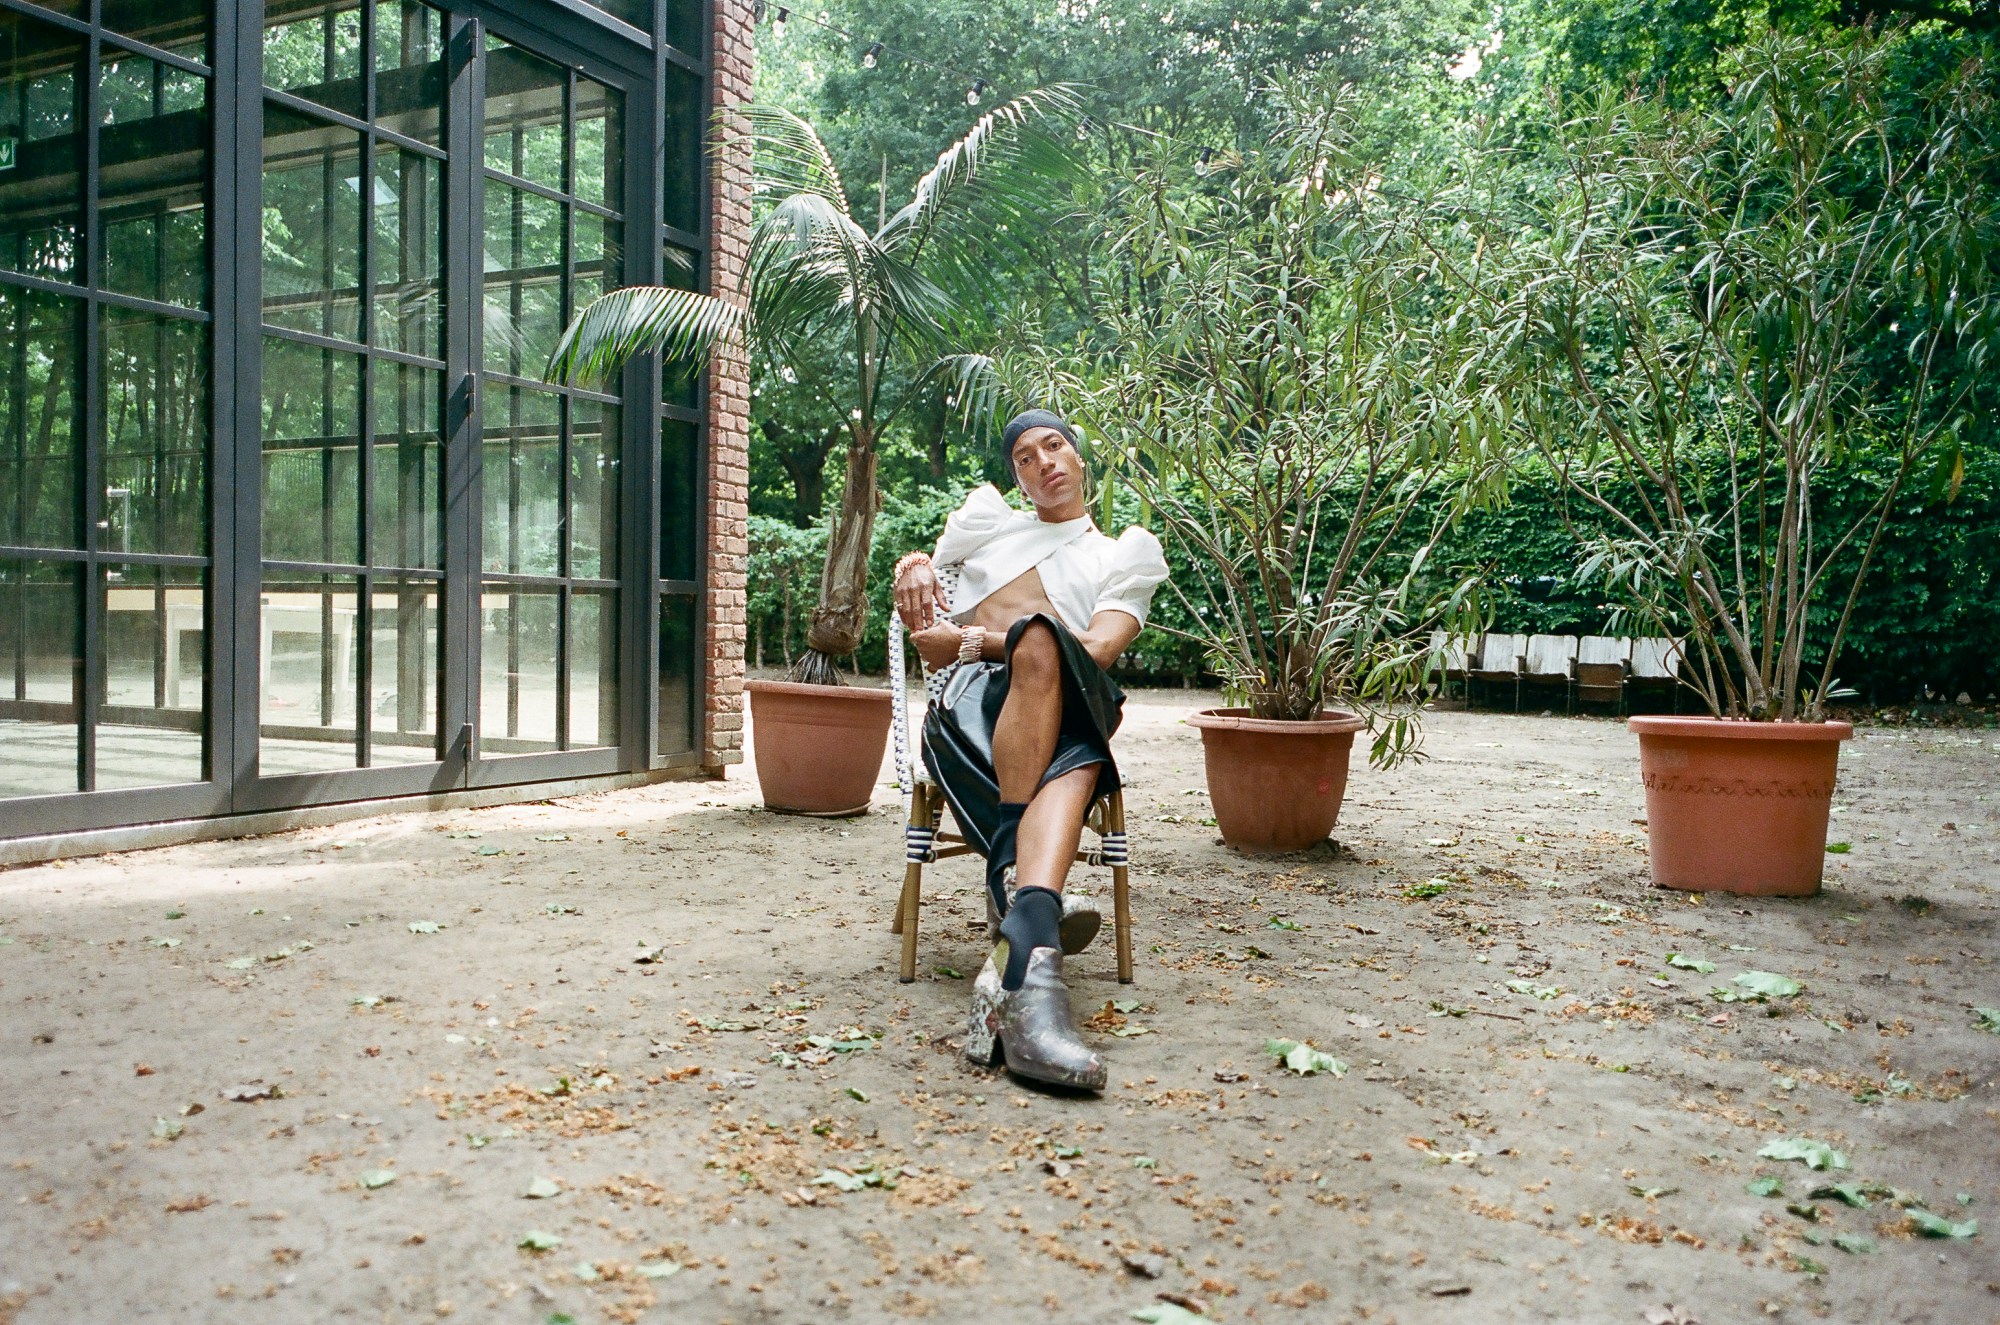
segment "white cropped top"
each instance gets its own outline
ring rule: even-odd
[[[1098,611],[1124,611],[1144,625],[1154,592],[1170,572],[1158,539],[1148,530],[1133,525],[1115,540],[1101,533],[1087,516],[1064,522],[1043,522],[1034,513],[1015,510],[995,486],[988,484],[977,487],[949,518],[932,558],[940,566],[958,566],[962,570],[949,596],[953,619],[967,621],[978,604],[1031,569],[1038,570],[1048,600],[1071,631],[1085,631]]]

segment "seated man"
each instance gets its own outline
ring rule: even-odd
[[[985,1064],[1000,1060],[1026,1078],[1099,1091],[1105,1086],[1105,1066],[1076,1034],[1062,977],[1063,889],[1088,810],[1098,795],[1119,785],[1108,741],[1119,725],[1124,697],[1106,671],[1141,630],[1153,593],[1169,572],[1156,537],[1135,526],[1115,541],[1097,530],[1087,514],[1086,474],[1073,430],[1053,412],[1032,409],[1009,422],[1001,441],[1009,470],[1035,510],[1018,513],[991,484],[979,487],[949,519],[933,556],[912,552],[897,565],[896,607],[927,665],[947,674],[929,709],[922,737],[923,758],[968,839],[987,859],[989,916],[998,916],[998,944],[976,983],[967,1054]],[[1094,913],[1069,928],[1072,952],[1096,930]],[[957,567],[957,586],[947,599],[935,569]],[[1009,869],[1019,887],[1009,897]]]

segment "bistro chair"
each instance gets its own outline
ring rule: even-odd
[[[906,676],[904,627],[892,603],[889,616],[888,643],[891,688],[895,696],[892,726],[897,781],[907,807],[904,841],[905,875],[890,931],[902,938],[899,978],[902,983],[914,982],[923,870],[926,865],[957,856],[978,854],[962,833],[943,829],[946,800],[917,757],[911,730]],[[1113,925],[1119,983],[1134,982],[1128,885],[1129,855],[1122,788],[1097,797],[1087,813],[1085,827],[1099,839],[1094,847],[1078,849],[1076,863],[1111,869],[1113,888]],[[942,689],[943,678],[932,674],[919,660],[928,697],[934,703]],[[956,582],[956,569],[941,566],[937,572],[948,594]]]

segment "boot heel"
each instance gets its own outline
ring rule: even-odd
[[[970,1016],[964,1046],[966,1057],[977,1066],[990,1067],[999,1065],[1004,1060],[1004,1048],[999,1030],[1001,1005],[1003,998],[998,974],[990,957],[975,982]]]

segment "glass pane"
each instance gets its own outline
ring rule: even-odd
[[[0,285],[0,543],[40,547],[79,547],[78,494],[81,474],[76,435],[81,302],[76,300]]]
[[[67,565],[0,560],[0,798],[78,791],[79,690],[82,676],[80,568]]]
[[[0,267],[55,279],[78,280],[82,188],[78,78],[84,56],[85,39],[0,8],[0,138],[15,138],[14,168],[0,173]]]
[[[617,578],[617,545],[619,488],[620,412],[617,407],[578,398],[572,402],[572,436],[570,454],[571,576],[583,578]]]
[[[370,556],[374,565],[410,568],[442,568],[442,417],[443,373],[379,359],[372,366],[374,396],[372,526]]]
[[[697,58],[703,58],[705,47],[705,8],[703,0],[666,0],[663,34],[667,42],[682,52]]]
[[[677,65],[665,64],[662,94],[665,107],[665,135],[663,173],[665,207],[664,218],[667,224],[690,233],[700,233],[704,228],[701,215],[701,148],[706,119],[701,80]]]
[[[209,5],[207,0],[103,0],[101,18],[103,27],[197,62],[206,63],[209,59],[207,38]]]
[[[561,481],[560,398],[552,393],[515,388],[488,390],[483,439],[483,561],[486,570],[513,574],[558,575],[561,569],[560,555],[563,533]]]
[[[546,367],[563,326],[561,295],[564,247],[564,207],[556,202],[490,179],[486,183],[484,362],[490,370],[538,379]]]
[[[376,155],[372,257],[375,286],[372,343],[416,355],[443,358],[440,258],[442,231],[442,164],[433,158],[383,145]]]
[[[517,585],[488,582],[481,600],[481,726],[479,739],[482,756],[556,749],[558,597],[554,590],[536,591]]]
[[[104,391],[104,524],[99,532],[99,548],[116,551],[200,555],[207,552],[207,481],[209,442],[208,369],[209,346],[207,327],[177,318],[138,313],[100,304]]]
[[[358,462],[362,358],[267,335],[264,342],[263,429],[263,556],[269,560],[358,563]]]
[[[653,28],[653,0],[585,0],[592,6],[646,32],[651,32]]]
[[[354,578],[267,573],[260,599],[260,675],[261,685],[260,772],[266,776],[356,767],[357,761],[355,706],[358,674],[357,629],[358,589]]]
[[[408,0],[377,0],[375,24],[376,123],[405,136],[434,145],[441,142],[441,111],[444,96],[443,21],[438,11]]]
[[[263,279],[264,319],[269,324],[353,340],[359,340],[358,283],[361,215],[359,135],[266,102],[264,133]]]
[[[566,73],[562,68],[495,38],[488,38],[485,108],[486,140],[485,165],[555,190],[565,190],[563,128]]]
[[[678,420],[662,421],[659,475],[660,507],[659,553],[661,579],[692,580],[696,578],[699,500],[698,484],[698,430],[696,425]]]
[[[437,760],[438,707],[437,703],[438,587],[433,581],[379,581],[371,602],[370,655],[371,766],[432,762]]]
[[[568,723],[570,749],[618,743],[618,688],[616,634],[616,592],[577,592],[572,596],[570,623],[570,697]]]
[[[697,407],[702,368],[696,362],[663,363],[662,403],[693,409]],[[693,291],[699,290],[700,254],[670,245],[663,247],[662,283],[668,287]]]
[[[204,777],[205,648],[203,571],[194,567],[107,566],[103,582],[105,687],[96,744],[97,789],[113,789],[201,781]]]
[[[696,702],[699,691],[699,636],[695,614],[695,597],[664,594],[660,597],[658,647],[658,754],[665,756],[689,752],[697,748]]]
[[[622,170],[623,142],[622,93],[590,79],[579,77],[576,90],[576,128],[573,196],[618,212],[624,210]]]
[[[361,16],[359,0],[344,4],[329,4],[322,0],[266,0],[262,81],[267,85],[359,118],[363,111]]]
[[[622,223],[605,219],[578,209],[575,214],[575,283],[572,296],[574,309],[579,311],[595,298],[618,287],[622,280]]]
[[[103,127],[100,136],[99,208],[106,289],[197,308],[206,302],[205,198],[208,169],[207,80],[143,57],[124,56],[104,61],[100,86]]]

